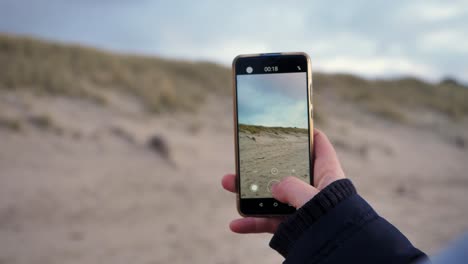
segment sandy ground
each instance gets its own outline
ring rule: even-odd
[[[267,198],[271,197],[270,186],[273,182],[277,182],[283,178],[289,176],[295,176],[307,182],[310,182],[309,173],[309,160],[308,135],[300,133],[289,134],[280,132],[275,133],[269,132],[262,132],[254,134],[240,130],[239,135],[239,148],[240,164],[241,184],[241,197],[246,198]],[[259,187],[252,190],[252,185]]]
[[[234,159],[231,102],[228,98],[211,100],[196,114],[153,116],[144,113],[135,99],[112,94],[106,105],[68,98],[41,97],[19,93],[12,94],[1,91],[0,96],[0,114],[21,121],[19,131],[0,125],[0,263],[252,263],[279,263],[283,259],[267,246],[271,235],[236,235],[227,230],[229,221],[237,216],[234,196],[220,189],[220,180],[223,174],[234,171]],[[431,254],[438,252],[444,245],[468,228],[468,177],[467,122],[454,123],[434,114],[415,113],[420,117],[418,123],[407,125],[384,121],[345,105],[338,107],[324,99],[318,107],[329,111],[325,124],[319,125],[333,140],[348,177],[354,181],[360,193],[385,217],[404,232],[414,244]],[[37,121],[37,115],[48,115],[52,121],[46,126]],[[154,148],[147,147],[151,138],[165,143]]]

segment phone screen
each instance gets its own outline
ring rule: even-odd
[[[272,198],[271,186],[287,176],[294,176],[310,184],[311,180],[310,169],[309,97],[307,64],[301,61],[294,63],[286,58],[276,59],[269,58],[250,61],[245,61],[238,66],[236,75],[237,111],[237,131],[240,195],[240,199],[262,199],[262,208],[268,205],[263,205],[264,198]],[[278,202],[274,202],[278,207]]]

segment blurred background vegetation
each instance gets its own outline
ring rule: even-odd
[[[102,89],[116,89],[138,97],[152,113],[177,110],[195,110],[203,101],[206,95],[210,93],[225,95],[231,95],[231,73],[229,68],[210,62],[194,62],[111,53],[84,46],[58,44],[26,37],[0,34],[0,63],[7,66],[0,73],[0,88],[5,89],[27,89],[39,94],[43,93],[82,97],[105,103],[105,98],[98,93]],[[401,122],[408,121],[404,113],[414,108],[436,110],[457,121],[468,114],[468,88],[449,77],[435,84],[412,77],[385,80],[379,79],[371,80],[348,74],[330,74],[314,72],[313,79],[315,89],[319,96],[323,89],[334,89],[345,100],[350,101],[382,117]]]

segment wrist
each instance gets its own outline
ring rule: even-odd
[[[271,247],[276,250],[286,258],[288,251],[294,244],[297,239],[313,224],[339,204],[340,202],[357,193],[355,188],[349,179],[342,179],[331,183],[305,204],[292,215],[287,218],[278,228],[270,243]]]

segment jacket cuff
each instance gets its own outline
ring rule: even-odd
[[[302,234],[315,222],[322,216],[326,214],[339,204],[339,203],[352,195],[357,193],[355,188],[349,179],[342,179],[334,182],[327,186],[293,214],[288,217],[284,222],[280,224],[275,234],[268,245],[280,253],[283,257],[287,256],[289,250]]]

